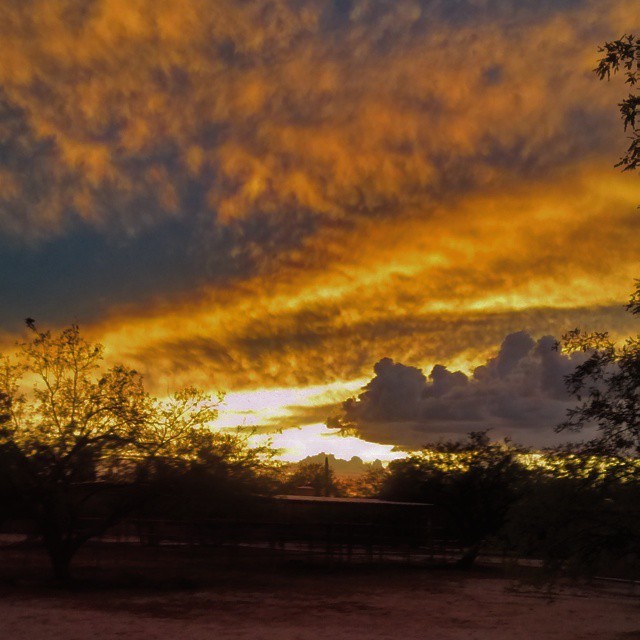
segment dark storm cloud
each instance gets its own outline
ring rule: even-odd
[[[29,247],[13,239],[0,237],[0,327],[16,330],[24,317],[30,316],[61,324],[74,320],[88,323],[106,315],[114,308],[138,306],[142,300],[152,307],[163,306],[161,296],[176,303],[184,296],[192,296],[202,287],[236,281],[265,268],[265,256],[273,256],[297,242],[297,235],[283,237],[282,230],[272,231],[273,223],[267,219],[243,221],[233,226],[201,231],[186,220],[166,220],[143,234],[124,239],[100,233],[90,225],[82,224],[72,235],[58,237]]]
[[[470,377],[449,370],[441,365],[435,365],[427,378],[420,369],[395,362],[389,358],[382,359],[374,367],[375,375],[359,395],[346,401],[342,408],[342,419],[348,424],[355,425],[360,436],[372,441],[397,443],[413,446],[443,438],[461,436],[472,430],[491,429],[494,437],[510,436],[523,444],[543,446],[559,440],[552,427],[562,421],[567,409],[574,403],[564,388],[564,379],[582,359],[582,355],[567,356],[555,349],[555,339],[548,335],[536,341],[527,333],[523,331],[506,336],[497,355],[475,370]]]

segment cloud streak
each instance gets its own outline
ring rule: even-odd
[[[282,254],[278,267],[230,286],[204,287],[199,297],[189,296],[179,305],[160,306],[140,314],[129,308],[106,319],[94,330],[115,352],[124,354],[156,378],[163,372],[212,380],[224,388],[322,384],[364,377],[381,352],[403,362],[425,367],[437,361],[475,365],[509,332],[524,328],[535,332],[560,334],[580,324],[628,335],[635,326],[621,308],[637,270],[636,242],[639,221],[634,200],[640,197],[640,185],[627,176],[602,181],[594,171],[576,181],[574,190],[547,183],[544,195],[532,189],[471,200],[459,209],[444,209],[429,220],[409,216],[403,221],[364,222],[350,230],[316,235],[304,253]]]

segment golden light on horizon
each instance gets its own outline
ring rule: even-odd
[[[226,394],[220,407],[219,416],[214,426],[221,428],[269,426],[273,429],[279,429],[278,420],[290,416],[289,408],[295,407],[296,409],[321,407],[334,404],[341,401],[362,387],[366,382],[365,378],[351,381],[339,381],[324,385],[315,385],[307,387],[277,388],[269,388],[232,392]]]
[[[393,460],[400,459],[406,456],[405,452],[397,450],[391,445],[386,445],[368,442],[356,437],[340,435],[336,429],[330,429],[321,423],[303,425],[298,428],[290,428],[278,433],[266,435],[255,435],[251,438],[257,445],[270,443],[274,448],[282,450],[279,458],[286,462],[297,462],[309,457],[319,454],[333,455],[337,458],[347,460],[357,457],[367,464],[379,460],[385,464]]]

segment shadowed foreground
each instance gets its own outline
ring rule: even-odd
[[[266,639],[286,638],[309,639],[433,638],[437,640],[507,638],[581,639],[618,640],[640,638],[640,598],[624,593],[574,587],[550,596],[500,578],[480,576],[461,576],[437,572],[392,571],[376,573],[320,573],[313,576],[296,574],[260,575],[241,574],[220,577],[220,585],[196,591],[169,592],[140,590],[77,593],[18,589],[3,593],[0,602],[0,636],[14,639],[69,640],[92,638],[168,639],[186,637],[196,640],[213,638]]]

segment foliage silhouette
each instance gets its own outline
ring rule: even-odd
[[[259,496],[275,493],[279,485],[278,480],[279,464],[275,458],[276,451],[268,445],[249,446],[249,434],[239,431],[222,433],[211,432],[206,445],[198,448],[195,456],[185,455],[175,458],[162,457],[154,461],[152,478],[149,483],[154,489],[139,511],[140,516],[195,522],[216,518],[240,520],[244,517],[251,518],[255,511],[260,508]]]
[[[458,564],[465,568],[471,567],[485,542],[501,532],[513,504],[521,497],[529,473],[518,457],[523,451],[507,441],[492,443],[484,431],[470,433],[466,442],[450,442],[425,445],[422,452],[390,463],[388,474],[382,486],[380,497],[387,499],[435,503],[444,514],[447,538],[458,540],[466,550]]]
[[[620,71],[624,72],[626,82],[632,90],[636,89],[640,80],[640,38],[631,35],[625,35],[616,41],[607,42],[599,48],[599,52],[605,54],[600,60],[595,72],[600,79],[609,78]],[[631,142],[625,154],[616,166],[622,166],[624,170],[632,170],[640,167],[640,128],[638,124],[640,108],[640,94],[632,92],[618,105],[623,122],[625,131],[631,131]]]
[[[545,453],[538,466],[531,474],[528,489],[522,500],[515,504],[509,520],[506,533],[513,546],[521,554],[541,559],[548,576],[555,576],[562,570],[576,575],[616,574],[625,577],[637,577],[640,542],[640,510],[637,505],[640,494],[640,466],[635,458],[623,457],[603,457],[584,452],[567,449]]]
[[[338,496],[342,495],[341,488],[336,479],[335,474],[331,468],[325,468],[325,465],[320,463],[304,463],[293,465],[285,475],[282,480],[282,490],[287,493],[303,487],[312,487],[314,496]]]
[[[640,552],[640,511],[637,506],[640,496],[640,467],[637,456],[640,451],[640,336],[627,338],[622,344],[616,344],[607,332],[588,333],[575,329],[564,336],[558,347],[568,352],[585,352],[586,358],[565,380],[568,391],[575,397],[578,404],[567,412],[566,418],[555,430],[579,432],[586,428],[596,427],[596,434],[588,440],[548,456],[549,463],[561,461],[563,473],[555,478],[546,473],[538,474],[535,489],[531,494],[534,499],[514,521],[521,523],[520,533],[526,532],[522,540],[528,539],[534,552],[542,555],[548,568],[557,569],[570,564],[575,571],[590,572],[610,561],[623,558],[637,560]],[[626,307],[631,314],[640,315],[640,279]]]
[[[575,329],[564,336],[558,347],[569,353],[582,351],[587,357],[565,380],[568,390],[579,403],[567,412],[566,418],[555,430],[579,432],[586,427],[597,426],[597,435],[588,441],[546,454],[544,464],[533,474],[531,488],[525,499],[517,505],[511,521],[511,536],[523,553],[531,553],[543,559],[546,567],[554,571],[568,567],[581,573],[593,573],[622,560],[627,567],[633,564],[636,571],[640,548],[640,511],[637,506],[640,495],[640,467],[637,456],[640,451],[640,336],[629,338],[621,345],[615,343],[607,332],[588,333]],[[627,171],[640,167],[640,129],[638,125],[640,97],[636,90],[640,79],[640,38],[625,34],[621,39],[605,43],[598,51],[603,54],[595,71],[601,80],[622,71],[632,92],[618,105],[625,130],[631,132],[631,142],[626,153],[616,165]],[[631,314],[640,315],[640,279],[626,308]]]
[[[250,475],[262,451],[248,451],[245,440],[214,432],[207,426],[216,417],[220,397],[212,397],[193,388],[184,389],[165,400],[154,399],[145,392],[140,374],[121,365],[104,370],[102,366],[103,348],[84,340],[76,324],[59,333],[39,332],[33,321],[28,320],[31,339],[22,344],[17,357],[0,359],[0,390],[6,417],[0,433],[0,452],[12,465],[3,465],[4,487],[10,487],[9,493],[28,511],[49,555],[55,580],[68,580],[71,560],[82,545],[146,503],[167,485],[161,480],[172,474],[173,479],[186,470],[212,468],[214,459],[230,473]]]
[[[566,379],[567,388],[580,404],[568,411],[567,419],[556,427],[557,431],[580,431],[587,425],[597,425],[598,435],[586,443],[587,450],[605,455],[629,452],[640,453],[640,336],[629,338],[621,345],[616,345],[607,332],[587,333],[576,329],[563,336],[562,348],[568,352],[583,351],[589,356]],[[627,307],[632,314],[640,314],[640,279]]]

